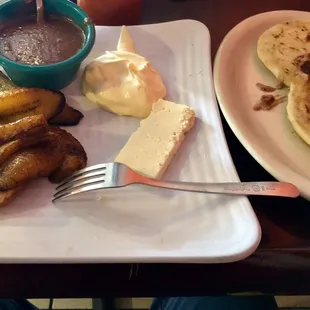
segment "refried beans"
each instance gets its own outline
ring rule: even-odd
[[[44,22],[38,24],[34,15],[21,20],[14,20],[0,24],[0,54],[14,61],[25,64],[36,65],[43,65],[61,62],[75,55],[83,46],[85,39],[82,29],[68,19],[55,16],[46,17]]]

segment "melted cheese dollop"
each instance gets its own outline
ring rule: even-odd
[[[116,114],[144,118],[150,114],[153,104],[166,96],[166,88],[161,77],[148,60],[136,53],[133,41],[126,27],[123,26],[116,51],[108,51],[103,55],[96,59],[85,68],[82,79],[82,92],[88,99],[98,104],[105,109]]]

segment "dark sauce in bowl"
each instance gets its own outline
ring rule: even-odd
[[[82,29],[66,18],[55,16],[48,16],[43,23],[37,23],[35,16],[31,16],[24,19],[13,20],[4,24],[0,24],[0,54],[8,58],[13,61],[25,64],[34,65],[44,65],[58,63],[63,61],[75,55],[84,45],[85,37]]]

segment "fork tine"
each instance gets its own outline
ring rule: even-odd
[[[65,179],[57,186],[56,190],[61,186],[66,183],[73,179],[74,178],[79,176],[85,173],[85,172],[89,172],[94,170],[103,169],[107,169],[107,166],[110,164],[97,164],[99,165],[94,165],[77,171],[74,173],[69,177]]]
[[[54,198],[52,201],[53,203],[57,201],[58,200],[72,196],[77,194],[95,190],[103,189],[102,184],[99,183],[99,184],[84,186],[86,187],[80,187],[79,189],[71,190],[70,189],[55,193]]]
[[[75,192],[79,193],[84,191],[84,188],[86,188],[90,187],[94,185],[97,185],[101,187],[99,188],[103,188],[107,186],[105,182],[100,182],[99,180],[99,182],[88,184],[84,186],[83,185],[72,188],[73,187],[69,187],[60,191],[57,191],[54,195],[54,197],[55,199],[60,197],[61,196],[66,195],[68,193]]]
[[[73,185],[75,182],[82,181],[91,177],[100,176],[104,181],[104,177],[106,174],[106,169],[95,169],[97,170],[93,170],[80,175],[72,179],[65,183],[62,183],[55,188],[57,189],[55,190],[60,191],[71,186],[69,185]]]
[[[75,179],[65,184],[60,188],[59,188],[57,192],[60,193],[67,190],[73,190],[79,187],[88,185],[94,183],[99,183],[97,182],[105,183],[105,181],[104,176],[101,176],[97,177],[87,178],[85,181],[84,179],[78,180]]]
[[[105,183],[99,182],[93,184],[73,189],[74,190],[69,189],[59,192],[55,193],[54,198],[52,201],[54,203],[59,200],[78,194],[87,192],[94,191],[102,189],[109,187],[109,188],[124,187],[122,186],[107,186]]]

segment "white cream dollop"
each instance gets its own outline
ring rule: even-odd
[[[133,41],[126,27],[123,26],[116,51],[108,51],[103,55],[96,59],[85,68],[82,79],[82,92],[88,99],[98,104],[105,109],[119,115],[124,115],[145,118],[150,114],[153,104],[166,96],[166,88],[161,77],[146,58],[136,53]]]

